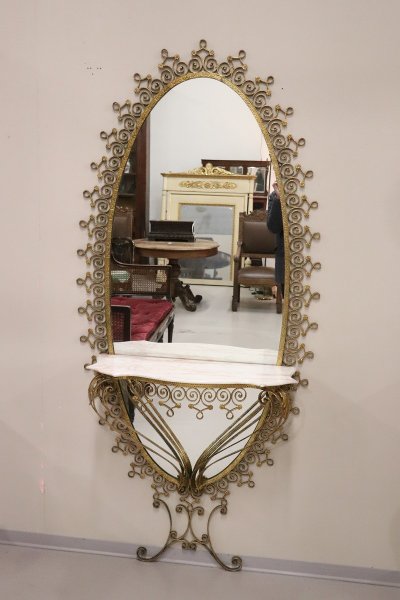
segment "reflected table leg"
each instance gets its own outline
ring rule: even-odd
[[[171,271],[171,278],[172,292],[173,298],[179,297],[186,310],[194,312],[197,308],[197,304],[202,300],[202,296],[193,294],[192,290],[188,284],[184,284],[179,278],[180,272],[181,270],[177,259],[170,259],[169,262],[172,268]]]

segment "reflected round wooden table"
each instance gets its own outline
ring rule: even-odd
[[[179,260],[186,258],[196,259],[217,255],[219,244],[211,240],[197,240],[193,242],[179,242],[157,241],[145,239],[134,240],[135,262],[140,262],[140,257],[157,258],[167,258],[171,266],[171,280],[172,296],[174,300],[178,296],[186,309],[190,311],[195,311],[198,303],[202,300],[202,296],[198,295],[194,295],[189,285],[183,283],[179,278],[180,270]]]

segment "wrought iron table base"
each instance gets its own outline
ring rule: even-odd
[[[298,413],[298,409],[293,406],[289,392],[293,384],[268,387],[249,385],[226,384],[221,387],[209,384],[182,384],[121,375],[119,379],[98,373],[90,385],[89,394],[91,404],[100,417],[100,424],[107,425],[118,434],[112,450],[132,457],[131,468],[128,474],[131,478],[149,476],[153,481],[153,506],[157,508],[164,507],[169,517],[169,533],[163,547],[152,556],[147,556],[147,548],[140,546],[137,551],[138,560],[155,561],[169,548],[175,544],[181,544],[182,549],[196,550],[199,546],[204,547],[219,565],[230,572],[242,569],[242,559],[238,556],[233,556],[229,565],[216,553],[211,542],[210,525],[213,517],[217,512],[223,515],[227,514],[227,498],[230,484],[254,486],[252,466],[273,465],[269,445],[289,438],[282,429],[290,413]],[[164,409],[170,417],[179,409],[185,397],[189,400],[188,408],[193,409],[198,419],[203,417],[203,412],[214,402],[226,411],[226,417],[231,424],[202,452],[193,466],[182,445],[157,408]],[[158,442],[154,443],[155,455],[149,455],[151,439],[145,435],[141,438],[128,416],[131,402],[167,444],[168,448],[166,455],[170,462],[175,456],[178,474],[173,478],[154,461],[163,449]],[[206,470],[222,452],[227,452],[225,458],[232,456],[232,463],[218,474],[210,477],[205,476]],[[174,494],[180,498],[174,509],[177,514],[186,516],[186,522],[180,534],[174,523],[173,512],[168,503],[174,505]],[[205,498],[209,507],[206,529],[200,536],[195,532],[196,518],[206,515]],[[235,418],[235,412],[241,414],[242,402],[246,401],[247,392],[253,388],[257,397],[243,413]],[[232,452],[232,448],[238,438],[245,442],[244,447]],[[195,395],[199,402],[207,403],[203,406],[197,406],[193,399]],[[247,431],[256,422],[254,430]]]
[[[195,551],[198,546],[205,548],[218,564],[227,571],[240,571],[242,568],[242,559],[238,556],[232,556],[230,565],[222,560],[215,551],[212,545],[210,534],[210,525],[213,515],[217,512],[223,514],[227,514],[227,502],[225,498],[222,498],[219,505],[212,508],[209,514],[207,522],[207,532],[199,536],[195,534],[193,521],[196,516],[200,517],[205,515],[205,511],[203,507],[195,504],[195,500],[190,501],[185,497],[181,497],[181,502],[177,505],[175,509],[178,514],[186,513],[187,519],[186,527],[182,534],[178,535],[177,530],[173,528],[173,518],[169,507],[166,502],[154,495],[153,507],[158,508],[162,505],[166,510],[169,516],[170,528],[167,540],[164,545],[157,553],[152,556],[147,556],[147,548],[142,546],[137,549],[137,556],[138,560],[150,562],[155,562],[169,548],[176,544],[181,544],[182,549]]]

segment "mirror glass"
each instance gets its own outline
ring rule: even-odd
[[[267,167],[256,164],[261,161],[270,161],[269,152],[260,128],[253,114],[242,98],[232,89],[221,82],[207,78],[198,78],[181,83],[169,91],[153,109],[139,132],[126,164],[117,199],[112,232],[114,257],[123,262],[131,262],[133,258],[132,248],[127,242],[128,238],[145,238],[149,229],[149,221],[163,219],[163,173],[183,173],[201,166],[204,159],[216,160],[231,172],[241,176],[245,173],[253,175],[254,207],[266,209],[266,199],[275,179],[271,161]],[[276,312],[275,287],[241,286],[239,306],[237,312],[232,312],[233,257],[236,251],[236,242],[232,235],[234,220],[238,220],[238,212],[228,205],[215,206],[208,202],[207,189],[202,195],[202,201],[195,204],[185,203],[184,188],[178,220],[193,221],[196,239],[213,240],[219,245],[217,254],[211,256],[179,259],[180,277],[184,284],[190,282],[194,298],[202,297],[193,311],[187,310],[178,297],[175,302],[174,342],[206,343],[278,350],[281,331],[281,315]],[[111,269],[112,295],[121,297],[127,275],[122,267],[113,263]],[[274,267],[274,258],[251,260],[254,265]],[[154,258],[145,258],[143,262],[166,263],[165,257]],[[223,165],[224,161],[237,163]],[[249,166],[249,161],[254,162],[256,166]],[[248,166],[242,167],[240,160]]]
[[[111,304],[123,320],[125,309],[131,316],[129,331],[113,340],[116,353],[124,352],[124,339],[147,340],[146,318],[154,314],[165,330],[163,351],[167,350],[168,314],[163,312],[163,305],[169,306],[162,285],[167,275],[162,269],[169,262],[164,252],[135,256],[131,240],[146,238],[150,221],[165,219],[165,173],[187,173],[201,167],[207,160],[215,162],[235,177],[251,186],[253,204],[266,210],[268,192],[275,180],[266,143],[254,115],[240,96],[226,85],[213,79],[199,78],[179,84],[167,93],[153,109],[138,135],[125,166],[117,198],[112,237]],[[225,352],[222,345],[256,349],[269,349],[271,362],[275,365],[281,332],[281,314],[277,314],[276,289],[272,286],[243,285],[240,289],[240,303],[236,311],[232,310],[234,256],[237,244],[239,213],[247,204],[238,209],[229,188],[212,189],[202,186],[207,179],[194,179],[201,188],[195,202],[191,201],[191,187],[184,187],[178,191],[179,207],[175,216],[179,221],[193,222],[195,239],[219,245],[213,255],[170,257],[171,270],[179,267],[179,277],[185,290],[189,283],[193,301],[185,303],[178,294],[174,304],[173,343],[217,344],[221,349],[217,359]],[[230,424],[225,411],[217,410],[200,412],[188,403],[180,402],[179,410],[160,403],[156,406],[166,426],[170,427],[185,449],[192,465],[211,442]],[[154,422],[158,417],[147,412],[147,419],[136,409],[134,420],[135,429],[152,456],[169,474],[175,475],[171,451],[162,436],[154,436]],[[243,435],[233,444],[228,443],[227,458],[218,459],[205,473],[211,477],[227,466],[257,425],[259,413],[255,413],[243,430]],[[274,258],[246,258],[245,264],[254,267],[265,266],[274,267]],[[153,297],[151,285],[146,293],[148,265],[154,265],[157,297]],[[249,409],[256,398],[249,392],[247,400],[240,398],[241,409],[232,412],[232,418]],[[132,288],[131,276],[122,263],[143,263],[143,272],[135,268],[135,283]],[[262,221],[266,237],[268,232],[265,215]],[[147,406],[154,406],[150,398]],[[138,336],[132,339],[132,330]]]
[[[200,473],[206,477],[218,477],[237,460],[267,413],[252,383],[244,393],[234,378],[239,372],[238,381],[252,367],[277,364],[282,327],[281,286],[274,283],[275,251],[280,243],[283,252],[283,226],[279,237],[267,228],[268,207],[276,177],[263,133],[254,114],[240,94],[223,82],[207,77],[200,77],[179,83],[165,94],[149,113],[126,156],[116,199],[111,237],[110,283],[112,332],[114,353],[141,357],[142,363],[151,364],[150,376],[156,383],[147,382],[139,394],[120,381],[120,387],[133,429],[151,458],[166,473],[173,477],[179,472]],[[243,227],[241,215],[260,208],[256,216],[256,227],[242,237],[247,248],[252,247],[252,256],[234,261]],[[236,266],[270,272],[270,285],[241,280],[241,286],[234,286]],[[203,371],[193,386],[167,385],[172,372],[178,381],[184,369]],[[231,370],[231,388],[209,384],[210,373],[217,368],[219,377],[227,364]],[[174,226],[172,239],[153,237],[155,225],[163,229],[168,222]],[[131,341],[163,342],[139,347]],[[196,246],[196,255],[186,248],[183,254],[183,243]],[[163,378],[160,372],[170,364],[172,370]],[[196,368],[191,364],[184,365],[186,358],[196,359]],[[197,382],[205,385],[200,393],[196,388]],[[264,240],[269,238],[266,253]],[[258,241],[254,249],[254,236]]]
[[[231,257],[233,241],[234,220],[235,214],[232,206],[216,206],[204,204],[186,204],[184,202],[180,204],[179,216],[183,220],[194,222],[194,232],[196,239],[212,239],[218,243],[218,255],[201,259],[182,259],[180,262],[182,278],[200,280],[205,283],[229,280],[233,278]]]

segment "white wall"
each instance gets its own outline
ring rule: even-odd
[[[95,184],[90,162],[103,156],[104,146],[97,133],[117,125],[111,102],[130,97],[133,73],[153,73],[164,47],[186,59],[203,36],[220,59],[245,48],[251,76],[274,74],[273,102],[296,108],[288,129],[308,139],[299,161],[316,172],[308,194],[321,203],[311,225],[322,233],[322,242],[312,252],[324,265],[312,282],[322,297],[311,313],[321,328],[307,340],[317,356],[302,369],[311,386],[296,395],[302,414],[292,421],[290,442],[274,449],[275,467],[257,472],[255,490],[233,489],[228,516],[215,524],[215,547],[221,552],[393,569],[400,567],[400,487],[397,468],[400,449],[399,370],[397,366],[399,332],[399,195],[398,140],[400,113],[398,30],[400,8],[396,0],[288,1],[248,0],[244,14],[241,3],[222,0],[207,11],[183,0],[166,3],[117,0],[112,3],[42,0],[3,2],[1,53],[3,79],[1,143],[3,222],[2,358],[0,436],[1,526],[8,529],[157,544],[166,522],[152,507],[149,483],[127,479],[128,460],[110,453],[113,435],[100,427],[86,400],[90,376],[82,370],[91,353],[78,340],[86,325],[75,309],[84,299],[74,279],[86,270],[75,251],[86,243],[77,222],[90,214],[81,192]],[[379,176],[379,190],[372,186]]]

